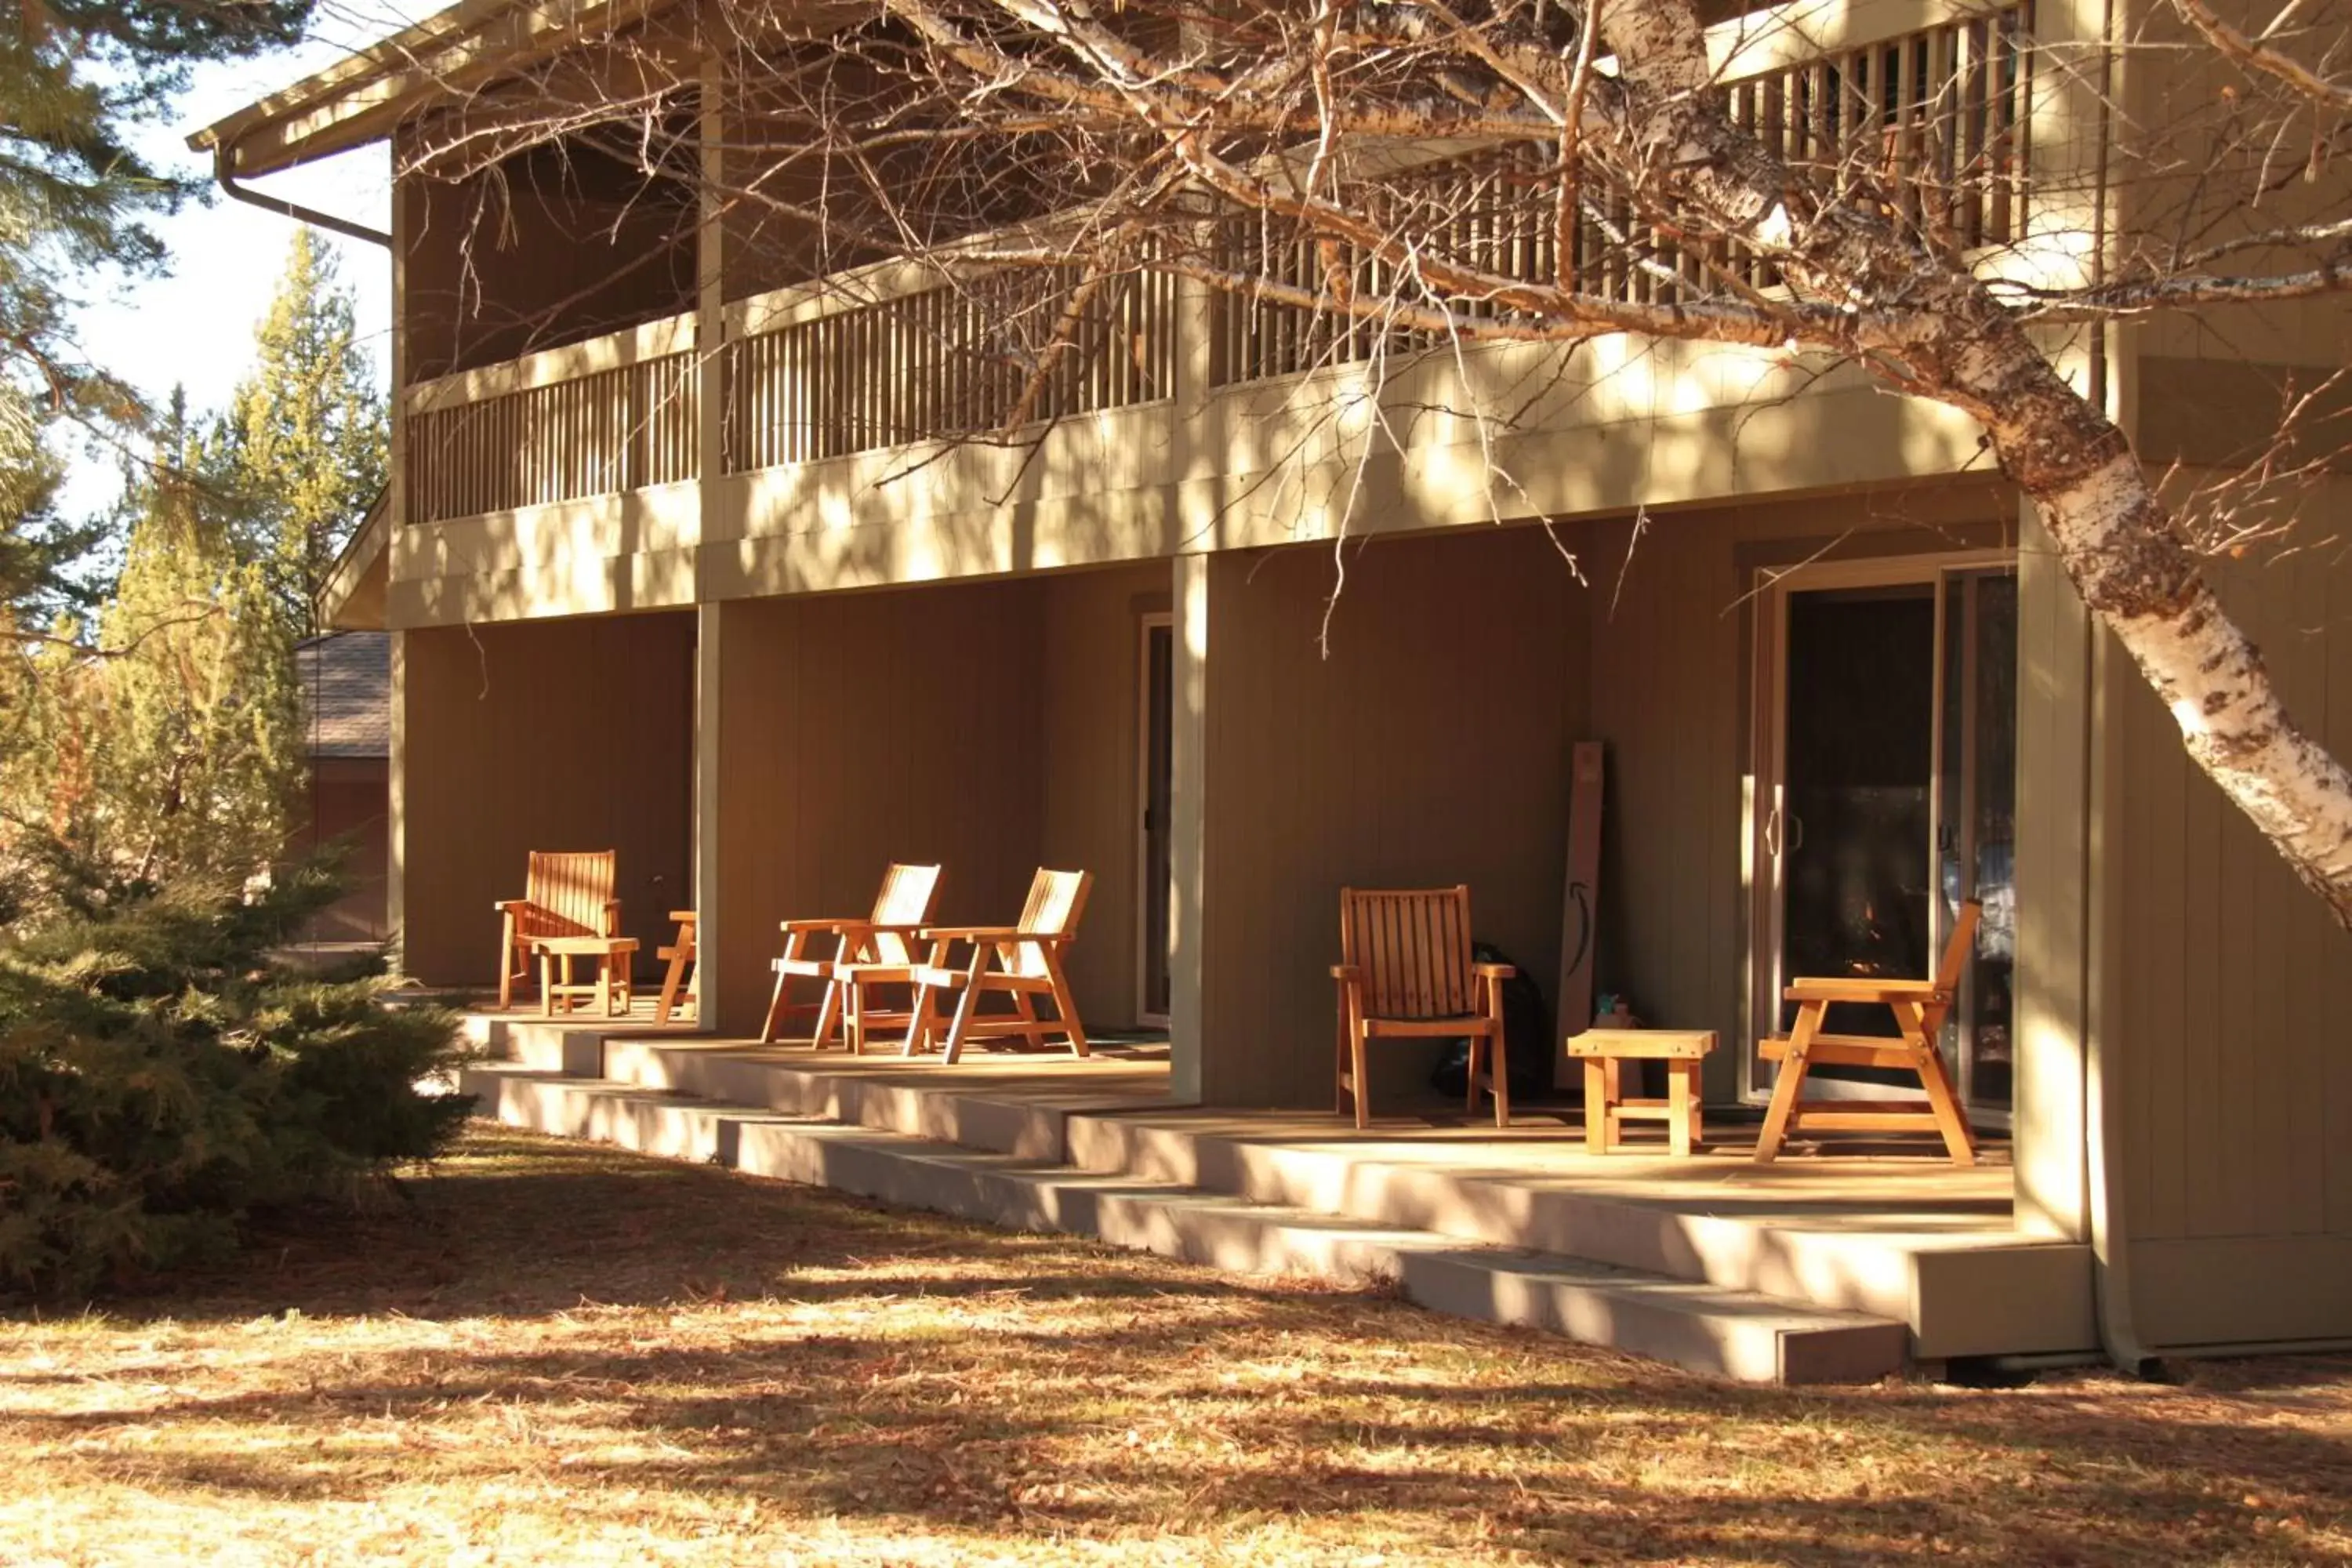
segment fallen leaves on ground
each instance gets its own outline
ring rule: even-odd
[[[1557,1338],[1440,1318],[1376,1294],[1232,1277],[1064,1238],[1007,1234],[725,1172],[487,1130],[379,1212],[314,1218],[258,1238],[236,1270],[80,1318],[0,1320],[0,1563],[505,1564],[1708,1563],[2297,1563],[2352,1557],[2352,1359],[2196,1363],[2177,1387],[2076,1372],[2000,1391],[1906,1382],[1835,1392],[1739,1388]]]

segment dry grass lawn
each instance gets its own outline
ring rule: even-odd
[[[267,1238],[235,1272],[79,1319],[0,1319],[0,1563],[514,1563],[1662,1562],[1865,1563],[1907,1555],[1991,1563],[2300,1563],[2352,1558],[2352,1360],[2200,1364],[2175,1388],[2083,1373],[2001,1392],[1904,1384],[1837,1393],[1745,1390],[1544,1336],[1452,1321],[1377,1296],[1246,1280],[1063,1239],[1013,1236],[702,1168],[487,1131],[412,1187],[413,1206]]]

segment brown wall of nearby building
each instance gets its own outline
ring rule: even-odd
[[[1202,1095],[1218,1104],[1321,1106],[1331,1101],[1338,893],[1342,887],[1471,886],[1475,932],[1527,966],[1549,997],[1559,956],[1570,743],[1585,731],[1591,590],[1580,584],[1540,529],[1515,528],[1379,542],[1348,552],[1345,586],[1330,616],[1328,657],[1318,645],[1336,576],[1329,548],[1223,554],[1210,559],[1205,759]],[[1415,1092],[1433,1052],[1402,1042],[1378,1053],[1373,1103]]]
[[[2131,1238],[2129,1309],[2150,1346],[2352,1334],[2352,940],[2187,757],[2173,722],[2117,647],[2100,651],[2108,728],[2100,757],[2105,827],[2099,1035],[2122,1170],[2116,1189],[2121,1233]],[[2326,521],[2352,509],[2352,482],[2336,480],[2305,500],[2299,554],[2226,571],[2221,584],[2226,605],[2260,645],[2289,709],[2340,758],[2352,754],[2352,559],[2326,542]]]
[[[688,903],[696,618],[675,613],[406,632],[403,656],[404,956],[409,973],[430,984],[478,985],[494,981],[499,927],[495,901],[523,896],[529,851],[615,848],[624,932],[641,940],[640,971],[650,972],[654,948],[671,935],[667,911]]]
[[[1097,880],[1069,967],[1083,1017],[1095,1028],[1134,1022],[1135,826],[1127,803],[1134,799],[1138,617],[1166,601],[1166,571],[1147,567],[1034,580],[727,604],[719,714],[719,950],[712,969],[716,1022],[724,1032],[756,1028],[768,998],[780,919],[866,913],[884,867],[894,860],[943,865],[940,918],[952,923],[1010,923],[1039,864],[1094,871]]]
[[[331,942],[380,941],[388,934],[386,896],[388,854],[389,766],[385,758],[314,758],[311,777],[302,800],[303,824],[289,843],[291,853],[303,856],[329,843],[340,844],[346,853],[341,866],[345,889],[334,904],[313,919],[304,930],[305,941]]]

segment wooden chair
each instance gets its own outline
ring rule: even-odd
[[[1484,1075],[1494,1098],[1496,1126],[1507,1126],[1509,1114],[1502,984],[1517,972],[1509,965],[1474,962],[1468,887],[1435,889],[1374,891],[1343,889],[1341,895],[1341,963],[1330,971],[1338,987],[1338,1110],[1352,1110],[1357,1129],[1369,1126],[1366,1067],[1367,1043],[1380,1037],[1467,1037],[1470,1051],[1467,1109],[1475,1112],[1482,1078],[1481,1057],[1491,1051],[1491,1065]]]
[[[546,938],[614,937],[619,931],[621,903],[615,897],[616,851],[589,852],[530,852],[524,897],[498,902],[495,907],[503,918],[500,948],[499,1006],[502,1010],[511,1007],[513,981],[529,976],[534,942]]]
[[[918,952],[916,934],[932,917],[941,874],[940,866],[893,864],[887,868],[870,916],[784,921],[779,925],[785,937],[784,953],[771,963],[776,977],[771,1003],[760,1037],[761,1043],[774,1043],[782,1018],[793,1013],[816,1012],[811,1048],[822,1049],[845,1014],[842,970],[850,965],[884,966],[905,972],[896,976],[910,984]],[[863,1025],[892,1019],[910,1024],[909,1014],[864,1017],[845,1032],[852,1054],[864,1050]],[[825,987],[818,1003],[789,1003],[788,987],[796,980],[816,981]],[[832,952],[821,955],[812,950],[813,942],[828,936],[835,939]]]
[[[943,991],[962,992],[942,1046],[942,1063],[955,1063],[966,1040],[1019,1036],[1040,1047],[1051,1034],[1062,1036],[1076,1057],[1087,1057],[1089,1047],[1064,967],[1064,952],[1074,939],[1091,889],[1091,872],[1038,869],[1017,924],[1008,927],[928,927],[920,935],[932,945],[929,962],[914,967],[915,1001],[903,1051],[911,1056],[938,1036],[938,1000]],[[852,972],[849,1004],[854,1012],[863,1012],[862,988],[874,975],[864,966]],[[1013,1012],[983,1016],[979,1000],[989,993],[1011,997]],[[1034,1001],[1041,994],[1052,1000],[1057,1017],[1040,1018]],[[950,963],[953,948],[961,942],[969,950],[961,963]]]
[[[656,1003],[655,1024],[667,1024],[674,1012],[688,1012],[699,1022],[699,970],[697,947],[698,917],[695,910],[670,910],[670,918],[678,927],[673,945],[656,949],[656,958],[665,964],[664,979]]]
[[[1955,1000],[1972,947],[1981,906],[1971,900],[1961,905],[1937,974],[1932,979],[1799,978],[1786,987],[1784,997],[1800,1005],[1790,1037],[1760,1042],[1762,1058],[1781,1063],[1754,1158],[1760,1163],[1775,1159],[1790,1133],[1801,1128],[1841,1131],[1933,1131],[1940,1134],[1954,1163],[1965,1166],[1976,1163],[1973,1135],[1936,1045],[1943,1024]],[[1926,1106],[1902,1100],[1803,1100],[1801,1091],[1810,1068],[1831,1063],[1910,1071],[1918,1077],[1926,1094]],[[1897,1037],[1831,1034],[1823,1026],[1828,1007],[1840,1005],[1881,1005],[1890,1008],[1901,1035]]]

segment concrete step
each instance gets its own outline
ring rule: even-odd
[[[754,1174],[787,1179],[1013,1228],[1068,1233],[1243,1273],[1307,1275],[1349,1283],[1393,1282],[1408,1299],[1455,1315],[1538,1327],[1717,1374],[1754,1382],[1869,1381],[1905,1364],[1908,1335],[1902,1322],[1819,1309],[1568,1258],[1468,1245],[1446,1236],[1240,1197],[1184,1184],[1082,1170],[873,1127],[782,1115],[770,1107],[720,1103],[642,1085],[570,1078],[511,1065],[470,1068],[464,1087],[480,1097],[478,1112],[509,1125],[605,1141],[648,1152],[722,1163]]]
[[[1739,1212],[1726,1194],[1723,1212],[1708,1212],[1704,1191],[1679,1193],[1672,1203],[1633,1200],[1526,1170],[1488,1171],[1381,1156],[1360,1143],[1263,1139],[1184,1126],[1180,1119],[1143,1120],[1076,1113],[1066,1120],[1064,1156],[1072,1166],[1231,1192],[1253,1202],[1287,1205],[1481,1242],[1582,1258],[1648,1274],[1906,1322],[1919,1359],[2074,1350],[2067,1320],[2088,1317],[2087,1300],[2074,1314],[2052,1313],[2047,1305],[2088,1290],[2081,1250],[2021,1233],[1966,1228],[1843,1228],[1832,1223],[1808,1225],[1802,1213]]]
[[[1843,1226],[1832,1220],[1810,1224],[1801,1207],[1760,1211],[1733,1194],[1713,1213],[1704,1189],[1680,1189],[1670,1203],[1636,1201],[1521,1167],[1483,1170],[1413,1157],[1384,1158],[1380,1148],[1347,1139],[1258,1136],[1213,1120],[1190,1126],[1182,1110],[1124,1096],[1039,1061],[1000,1088],[936,1075],[936,1064],[757,1047],[680,1037],[599,1037],[591,1027],[517,1020],[503,1025],[518,1055],[541,1068],[916,1136],[1097,1173],[1230,1194],[1252,1203],[1339,1215],[1378,1227],[1439,1234],[1465,1242],[1536,1249],[1682,1280],[1906,1322],[1920,1359],[2074,1350],[2091,1312],[2084,1250],[2031,1236],[1922,1223],[1916,1228]]]

